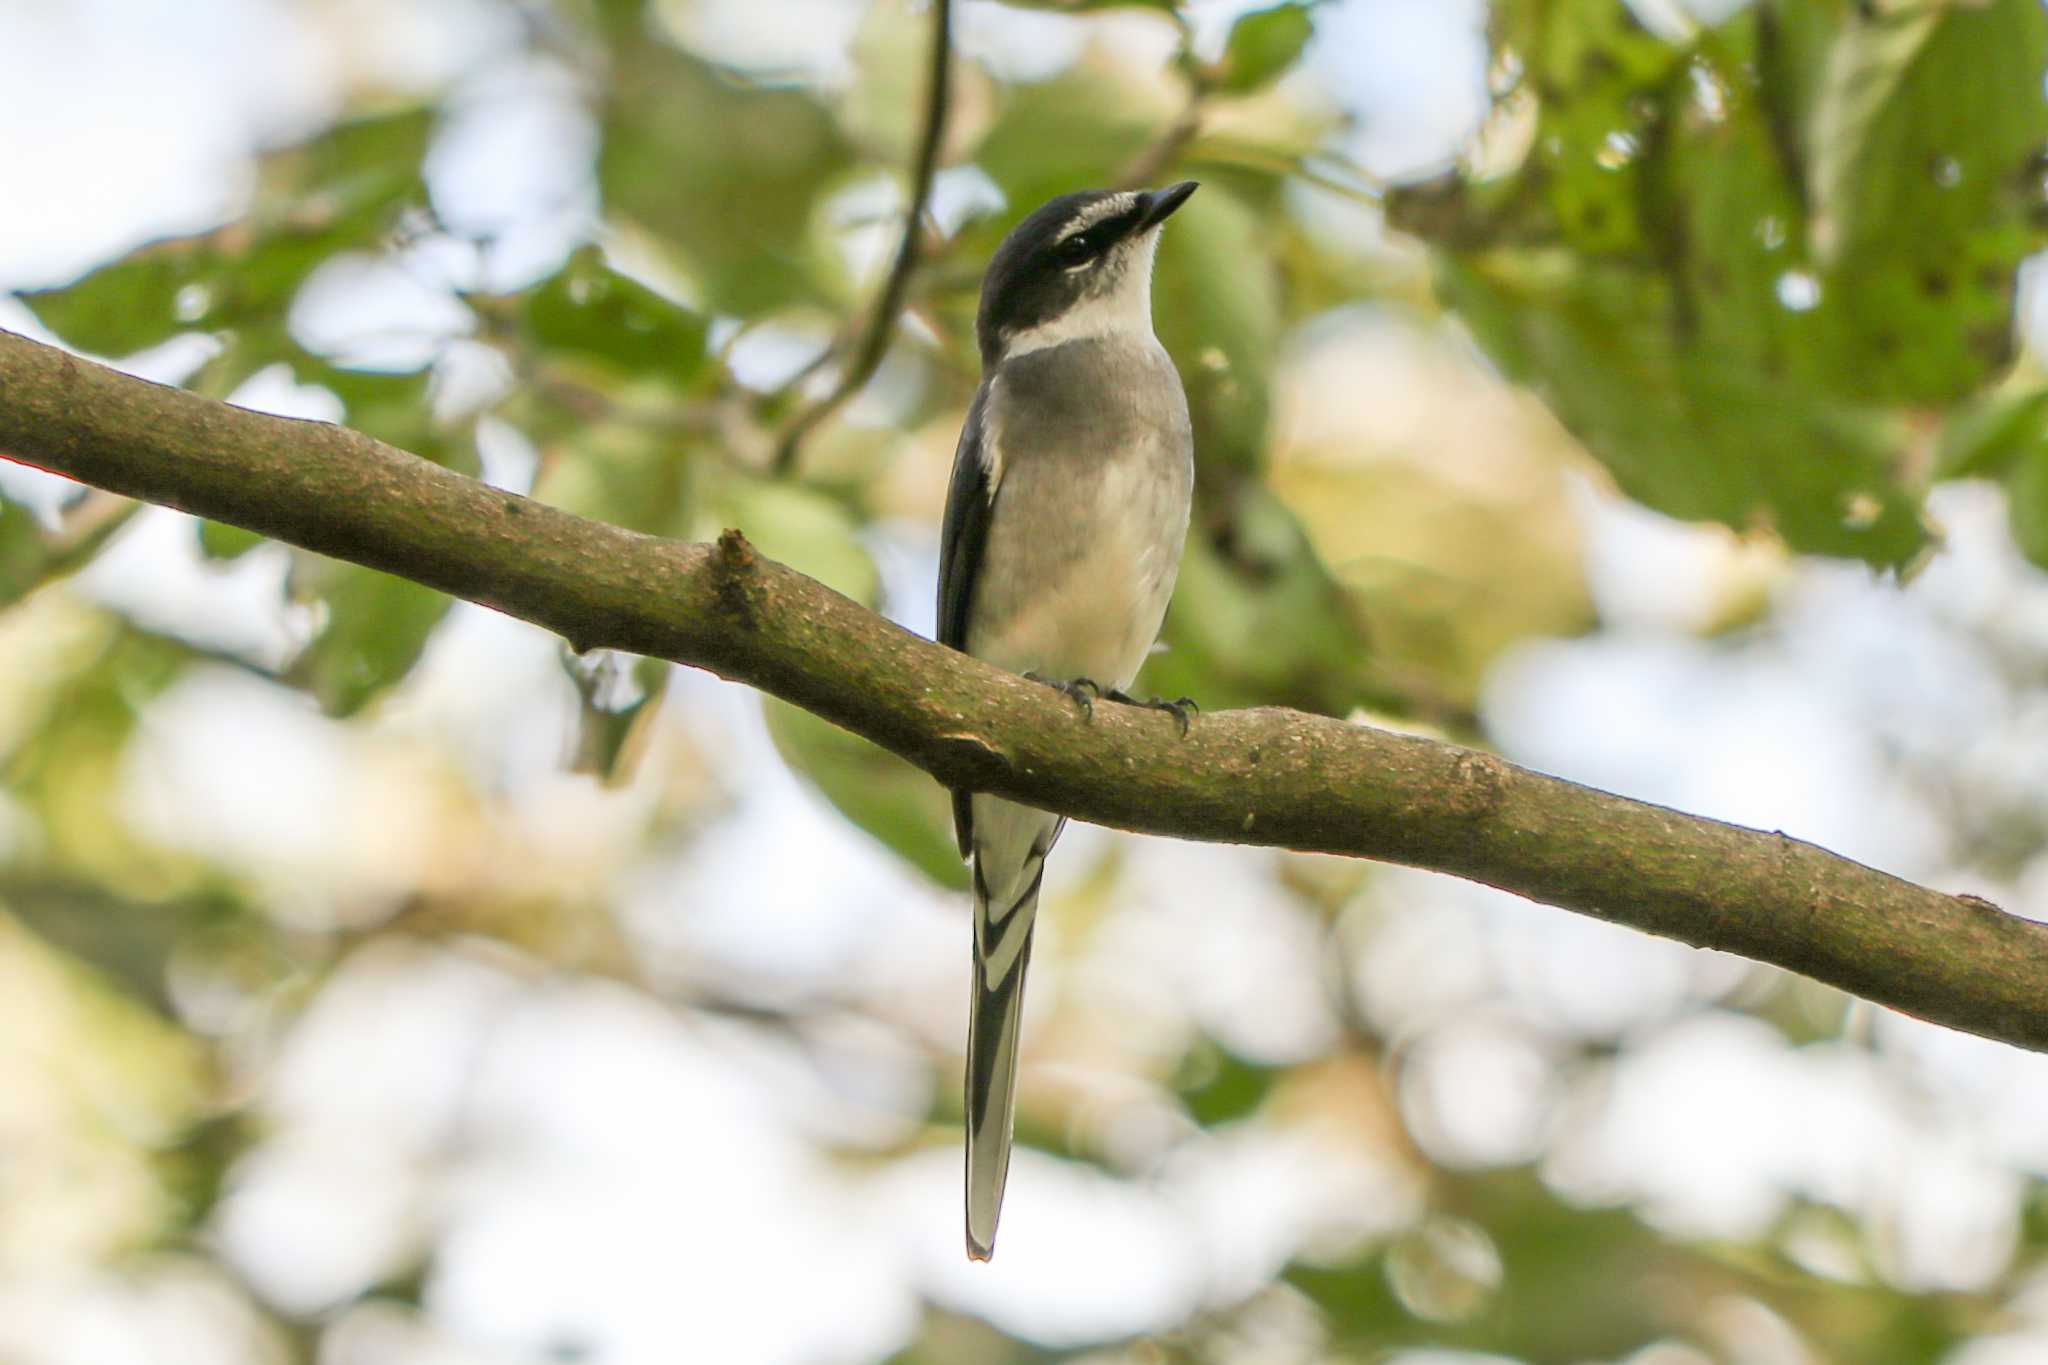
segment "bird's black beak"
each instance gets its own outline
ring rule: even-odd
[[[1185,181],[1162,189],[1143,193],[1140,198],[1143,207],[1140,222],[1141,232],[1156,227],[1181,206],[1198,188],[1198,182]]]

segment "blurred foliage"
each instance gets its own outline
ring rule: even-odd
[[[358,89],[328,124],[258,156],[243,213],[215,230],[147,246],[22,301],[65,343],[113,358],[193,342],[187,386],[223,398],[277,369],[330,398],[342,421],[433,460],[650,535],[708,537],[724,526],[856,599],[917,620],[897,592],[904,550],[929,561],[952,439],[977,377],[972,320],[980,267],[1008,227],[1050,195],[1130,179],[1204,181],[1162,240],[1154,289],[1159,332],[1186,381],[1200,460],[1197,520],[1149,691],[1221,707],[1279,703],[1344,715],[1365,708],[1478,738],[1477,697],[1490,665],[1519,642],[1592,624],[1564,476],[1593,469],[1656,511],[1895,570],[1931,548],[1923,498],[1935,480],[2002,480],[2019,545],[2048,566],[2048,385],[2014,336],[2017,277],[2048,231],[2048,17],[2037,0],[1757,0],[1718,25],[1654,34],[1619,0],[1495,0],[1485,125],[1448,172],[1381,188],[1351,158],[1358,130],[1311,74],[1327,4],[1246,7],[1212,35],[1167,0],[1044,0],[1074,53],[1025,79],[958,56],[946,150],[951,196],[931,215],[905,324],[869,391],[816,434],[796,475],[776,477],[768,454],[856,337],[900,221],[928,13],[892,0],[869,4],[844,72],[754,67],[692,28],[693,5],[634,0],[524,4],[518,62],[563,80],[588,123],[591,218],[547,260],[494,270],[499,233],[451,225],[431,169],[469,89]],[[141,1217],[101,1228],[101,1250],[202,1231],[234,1161],[264,1135],[242,1115],[225,1020],[291,1005],[364,927],[491,940],[544,960],[632,975],[596,875],[626,855],[592,835],[589,861],[542,885],[476,830],[497,777],[443,792],[385,749],[416,799],[361,858],[383,877],[336,924],[307,929],[274,866],[152,845],[123,812],[133,750],[154,704],[202,666],[292,689],[357,735],[402,714],[451,603],[420,586],[294,551],[274,576],[287,653],[231,648],[50,589],[120,536],[135,509],[94,494],[46,517],[0,502],[0,997],[66,984],[69,1048],[141,1038],[150,1120],[121,1128],[81,1100],[94,1142],[68,1160],[152,1191]],[[1270,1315],[1303,1305],[1327,1359],[1378,1360],[1405,1346],[1456,1347],[1563,1365],[1678,1343],[1726,1360],[1707,1306],[1737,1301],[1782,1322],[1827,1361],[1933,1362],[1992,1318],[2048,1246],[2037,1190],[2014,1268],[1982,1292],[1937,1295],[1812,1269],[1789,1252],[1793,1222],[1819,1220],[1860,1256],[1879,1235],[1813,1204],[1756,1247],[1687,1242],[1620,1207],[1584,1208],[1526,1166],[1478,1171],[1437,1164],[1388,1116],[1382,1143],[1416,1178],[1424,1207],[1399,1231],[1294,1259],[1257,1292],[1103,1360],[1225,1360]],[[767,704],[773,751],[852,823],[934,884],[963,887],[945,794],[901,761],[802,712]],[[657,662],[565,655],[564,766],[629,802],[687,765],[663,720],[690,705]],[[328,266],[395,266],[451,305],[431,352],[317,345],[301,314],[317,272]],[[1189,1125],[1219,1133],[1272,1121],[1309,1070],[1196,1036],[1148,1082]],[[904,1361],[1065,1359],[935,1305]],[[210,523],[192,529],[203,574],[267,573],[256,537]],[[642,816],[648,844],[692,836],[718,802],[663,793]],[[1355,1020],[1337,1044],[1378,1106],[1394,1049]],[[1026,1093],[1023,1133],[1064,1156],[1117,1165]],[[1796,1044],[1838,1030],[1781,992],[1749,1007]],[[413,826],[462,829],[460,867],[404,862]],[[1362,334],[1436,357],[1389,373]],[[393,1270],[385,1297],[416,1302],[420,1265]]]
[[[1468,172],[1394,196],[1393,218],[1439,243],[1442,291],[1501,366],[1537,390],[1629,494],[1670,515],[1775,531],[1793,548],[1900,567],[1921,551],[1929,532],[1918,512],[1944,425],[2004,374],[2013,358],[2016,271],[2048,231],[2048,185],[2042,175],[2048,108],[2038,96],[2048,49],[2048,15],[2031,0],[1873,5],[1824,0],[1758,4],[1680,44],[1645,33],[1620,5],[1585,3],[1502,3],[1493,10],[1496,93],[1491,125]],[[1976,468],[2025,481],[2027,462],[1987,450]],[[2016,519],[2039,516],[2016,498]]]
[[[1313,34],[1313,24],[1307,4],[1287,3],[1241,15],[1232,24],[1216,76],[1216,88],[1234,93],[1253,91],[1283,75],[1299,58]]]
[[[1818,1284],[1776,1251],[1711,1245],[1685,1246],[1661,1238],[1628,1212],[1563,1207],[1526,1171],[1448,1174],[1441,1178],[1436,1202],[1444,1211],[1367,1257],[1340,1265],[1294,1264],[1285,1278],[1328,1309],[1335,1341],[1372,1349],[1395,1341],[1510,1354],[1538,1365],[1621,1358],[1644,1341],[1684,1340],[1720,1359],[1712,1334],[1672,1295],[1679,1285],[1696,1303],[1717,1297],[1756,1305],[1827,1346],[1829,1360],[1932,1361],[1976,1328],[1974,1305],[1880,1287]],[[1574,1305],[1569,1313],[1552,1311],[1560,1302]]]
[[[662,242],[711,308],[745,317],[797,301],[825,302],[837,294],[828,256],[817,239],[817,203],[851,167],[851,150],[830,113],[804,91],[747,86],[669,44],[650,41],[636,26],[616,32],[598,175],[608,204]]]
[[[434,116],[431,108],[409,107],[344,120],[309,140],[266,157],[248,215],[213,232],[156,244],[93,272],[73,285],[25,296],[44,324],[81,349],[122,356],[196,329],[211,332],[227,344],[225,353],[244,348],[239,361],[217,367],[214,384],[235,382],[218,377],[219,369],[245,377],[286,347],[285,316],[296,292],[317,268],[342,253],[379,247],[399,228],[402,215],[423,206],[427,197],[421,171]]]
[[[705,360],[706,318],[608,266],[594,247],[576,251],[562,270],[526,295],[526,327],[537,346],[559,360],[581,357],[604,362],[610,371],[621,376],[644,375],[684,387],[701,372]]]

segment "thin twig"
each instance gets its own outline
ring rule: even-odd
[[[780,442],[775,459],[775,471],[786,474],[795,467],[804,438],[866,384],[885,355],[919,258],[923,219],[934,181],[948,113],[950,64],[950,0],[932,0],[932,42],[922,136],[902,232],[895,258],[851,363],[828,394],[793,419]]]

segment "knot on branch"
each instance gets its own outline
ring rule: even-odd
[[[1493,813],[1501,804],[1507,767],[1493,755],[1471,750],[1460,751],[1453,763],[1453,779],[1452,803],[1455,816],[1464,819],[1479,819]]]
[[[742,531],[736,528],[726,528],[720,534],[717,543],[722,565],[730,571],[750,571],[756,563],[756,553]]]
[[[758,563],[757,552],[738,528],[725,528],[716,541],[719,578],[717,593],[719,605],[727,613],[738,617],[751,628],[756,622],[748,587]]]

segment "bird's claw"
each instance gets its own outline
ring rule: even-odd
[[[1183,737],[1189,732],[1191,713],[1199,714],[1201,708],[1194,699],[1184,696],[1171,701],[1161,698],[1140,699],[1117,690],[1113,690],[1106,694],[1111,700],[1128,705],[1165,712],[1174,718]]]
[[[1066,680],[1052,678],[1033,672],[1027,672],[1022,675],[1029,680],[1048,686],[1060,692],[1076,703],[1086,718],[1091,719],[1093,702],[1105,694],[1100,685],[1091,679],[1083,677]]]

